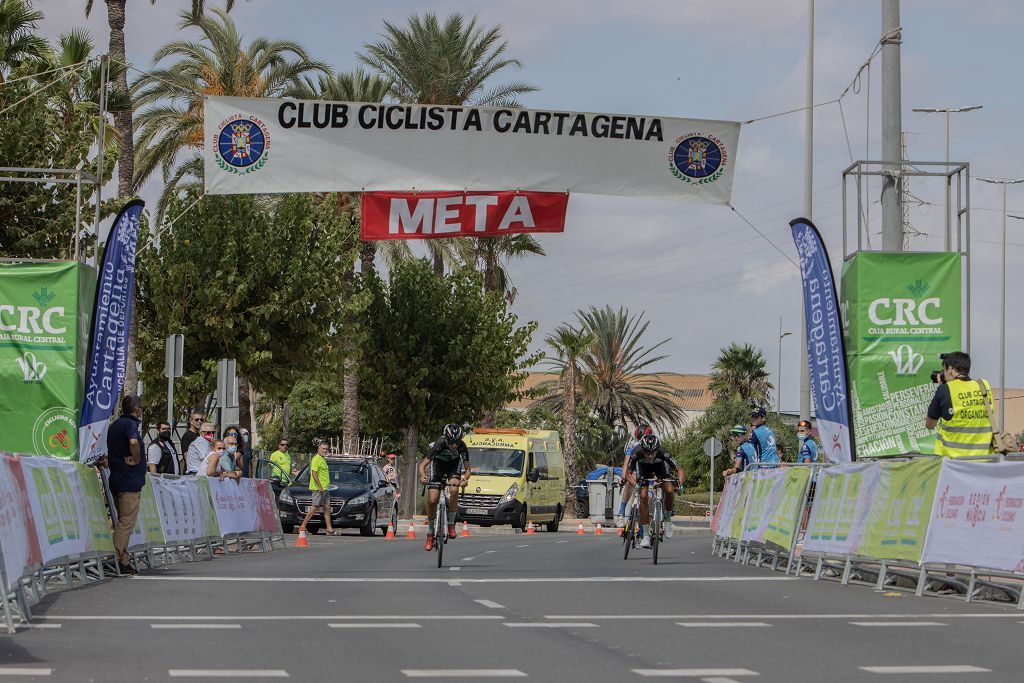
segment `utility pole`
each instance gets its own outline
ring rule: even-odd
[[[884,251],[902,251],[904,242],[902,197],[896,186],[900,179],[896,176],[902,169],[901,81],[900,46],[900,9],[899,0],[882,0],[882,42],[881,55],[882,77],[882,161],[886,163],[887,175],[883,176],[881,197],[882,213],[882,247]]]
[[[804,209],[804,215],[808,220],[812,220],[813,194],[813,88],[814,66],[813,62],[814,52],[814,0],[808,0],[808,38],[806,88],[805,131]],[[800,402],[799,411],[801,420],[810,420],[811,404],[811,386],[807,347],[806,310],[801,303],[801,346],[799,355],[800,383]]]

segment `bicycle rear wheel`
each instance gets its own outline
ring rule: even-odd
[[[653,564],[658,565],[658,557],[662,527],[662,504],[660,498],[656,498],[653,506],[652,515],[650,522],[651,526],[651,539],[653,559]]]

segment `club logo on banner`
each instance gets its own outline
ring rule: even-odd
[[[840,310],[831,266],[826,248],[816,228],[809,220],[801,218],[790,222],[792,236],[799,254],[807,337],[807,360],[809,364],[819,432],[822,438],[825,457],[832,463],[851,462],[854,458],[852,447],[852,424],[846,356]]]
[[[728,164],[728,154],[723,143],[715,135],[700,133],[688,133],[676,139],[670,150],[668,170],[680,181],[688,183],[703,184],[715,182],[723,175]]]
[[[497,236],[506,234],[563,232],[569,195],[565,193],[522,192],[423,192],[409,193],[373,192],[363,194],[361,205],[361,239],[366,240],[428,239],[435,238]]]
[[[106,437],[110,417],[118,400],[125,377],[128,335],[133,304],[134,268],[140,216],[144,203],[138,199],[127,204],[117,216],[107,240],[96,295],[85,396],[81,411],[79,435],[79,459],[85,463],[93,462],[106,454]]]
[[[222,121],[214,145],[216,162],[222,170],[237,174],[246,174],[262,169],[269,159],[270,136],[266,125],[258,117],[247,117],[237,114]]]

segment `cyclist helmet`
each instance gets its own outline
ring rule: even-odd
[[[457,424],[451,423],[446,425],[443,432],[445,439],[451,442],[459,441],[463,434],[463,429]]]
[[[660,440],[655,434],[646,434],[640,441],[640,447],[646,452],[650,453],[657,452],[660,448],[661,445]]]
[[[730,435],[741,436],[746,434],[747,430],[743,425],[738,424],[730,429]]]
[[[634,439],[639,440],[648,435],[653,434],[653,430],[648,424],[644,423],[640,423],[636,428],[633,433]]]

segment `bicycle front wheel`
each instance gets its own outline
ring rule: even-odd
[[[654,502],[651,521],[651,539],[653,560],[653,564],[657,565],[661,534],[662,532],[662,505],[660,499]]]
[[[442,569],[443,563],[443,554],[447,539],[447,512],[446,505],[439,501],[437,517],[435,521],[435,548],[437,551],[437,567]]]

